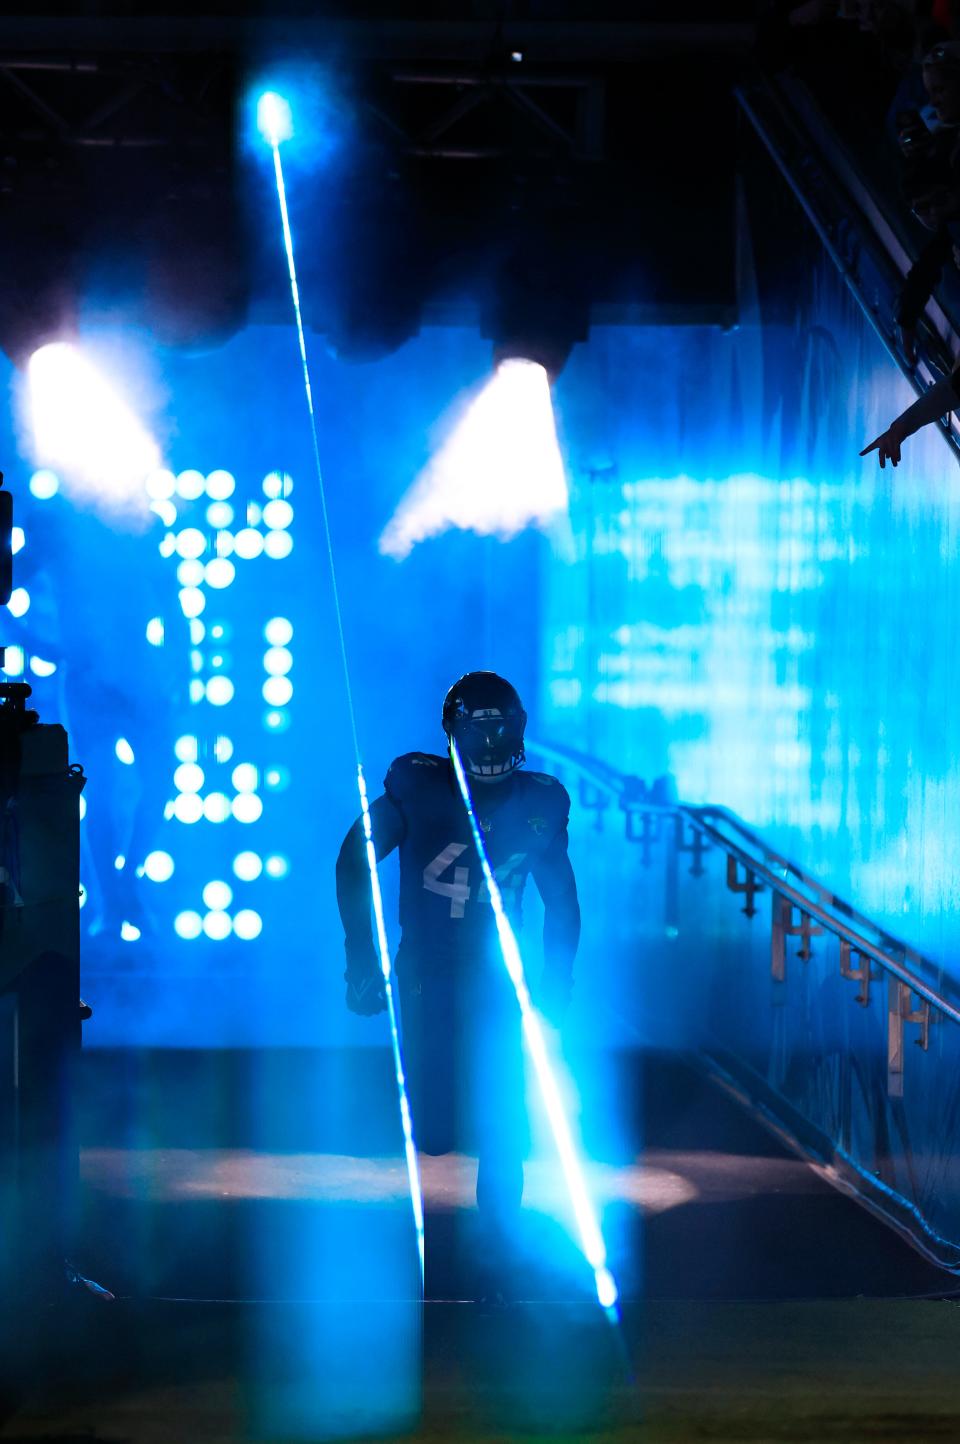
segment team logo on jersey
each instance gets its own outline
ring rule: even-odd
[[[528,818],[528,824],[537,835],[541,835],[546,831],[547,825],[546,819],[541,817]]]

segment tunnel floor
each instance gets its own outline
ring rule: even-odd
[[[117,1070],[132,1060],[95,1060],[86,1082],[84,1267],[121,1295],[112,1305],[81,1296],[41,1327],[40,1342],[2,1398],[0,1439],[156,1443],[331,1437],[507,1441],[535,1436],[556,1440],[922,1440],[960,1437],[960,1392],[955,1365],[960,1339],[960,1305],[948,1297],[954,1283],[780,1147],[731,1100],[676,1057],[647,1052],[625,1061],[624,1084],[632,1078],[637,1095],[635,1154],[604,1162],[593,1175],[624,1296],[621,1325],[612,1329],[593,1301],[579,1256],[541,1208],[550,1193],[549,1177],[532,1169],[526,1232],[517,1255],[518,1303],[488,1314],[472,1302],[472,1161],[462,1157],[425,1161],[428,1266],[426,1306],[400,1297],[346,1301],[298,1254],[308,1216],[333,1233],[335,1248],[373,1238],[404,1249],[409,1229],[395,1157],[375,1151],[355,1156],[332,1146],[322,1154],[287,1146],[304,1140],[296,1129],[257,1150],[243,1144],[242,1128],[218,1106],[202,1118],[201,1062],[163,1081],[168,1057],[149,1078],[151,1139],[117,1137],[130,1124],[102,1107],[104,1097],[122,1098]],[[368,1336],[415,1339],[416,1396],[390,1425],[365,1422],[359,1400],[384,1398],[380,1358],[363,1355],[353,1384],[313,1430],[277,1422],[277,1408],[308,1379],[324,1379],[325,1324],[341,1337],[361,1319]],[[223,1147],[203,1139],[216,1113]],[[251,1238],[272,1238],[251,1263]],[[180,1088],[195,1097],[193,1113],[180,1107]]]

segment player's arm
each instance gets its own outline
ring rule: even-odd
[[[864,456],[876,448],[881,468],[885,468],[886,459],[890,459],[894,467],[901,460],[901,448],[903,441],[920,429],[946,415],[960,405],[960,367],[948,376],[938,381],[892,423],[887,430],[870,443],[859,455]]]
[[[369,1014],[381,1011],[385,1006],[379,957],[374,938],[371,914],[371,885],[362,818],[358,818],[348,832],[340,849],[336,867],[336,885],[337,901],[345,936],[347,1004],[352,1011]],[[378,862],[396,848],[403,839],[405,828],[403,813],[397,803],[387,792],[370,803],[371,828],[375,853]]]
[[[548,845],[536,858],[530,870],[544,905],[544,969],[538,1001],[551,1021],[561,1022],[572,991],[574,962],[580,938],[581,920],[576,881],[568,850],[568,826],[569,798],[558,782],[564,805],[562,818]]]

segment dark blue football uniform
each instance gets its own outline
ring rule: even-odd
[[[522,1161],[525,1144],[523,1065],[518,1005],[497,944],[494,917],[464,805],[448,758],[415,752],[396,759],[387,773],[384,794],[370,805],[377,860],[399,848],[401,943],[396,960],[417,1142],[428,1153],[472,1145],[479,1152],[478,1201],[488,1217],[508,1215],[519,1206],[523,1182]],[[577,891],[567,847],[569,795],[555,777],[520,769],[497,783],[472,782],[471,790],[487,853],[514,929],[519,929],[524,888],[531,875],[544,903],[544,967],[542,977],[529,979],[534,998],[558,1013],[569,992],[580,927]],[[346,938],[348,970],[375,967],[370,910],[370,883],[359,821],[345,839],[337,864],[337,895]]]

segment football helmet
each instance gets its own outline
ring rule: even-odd
[[[527,717],[515,688],[502,677],[490,671],[474,671],[464,675],[451,687],[445,697],[442,712],[442,725],[449,741],[455,740],[466,772],[474,779],[488,782],[502,779],[521,767],[525,759],[524,734]]]

